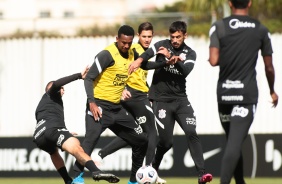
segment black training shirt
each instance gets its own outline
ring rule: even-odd
[[[42,120],[46,120],[46,129],[50,128],[59,127],[65,127],[64,116],[64,110],[62,98],[60,92],[61,87],[75,80],[80,79],[82,78],[81,73],[77,73],[57,80],[53,82],[53,84],[49,90],[43,95],[36,109],[35,115],[36,117],[37,123]]]
[[[272,56],[272,49],[269,31],[258,21],[248,16],[231,15],[231,16],[218,21],[213,24],[210,30],[210,47],[214,47],[219,48],[220,53],[219,58],[219,64],[220,70],[217,88],[218,102],[225,104],[242,104],[257,103],[258,95],[258,89],[256,79],[256,73],[255,69],[259,50],[261,50],[261,56]]]
[[[180,56],[183,60],[173,65],[169,65],[156,69],[155,70],[151,86],[149,90],[149,99],[160,101],[169,101],[183,98],[187,98],[186,89],[186,78],[193,68],[196,58],[196,54],[194,50],[193,50],[184,43],[177,49],[173,48],[170,40],[166,39],[167,40],[162,40],[156,43],[150,48],[140,56],[145,60],[147,60],[155,55],[161,46],[167,48],[169,52],[173,55]],[[156,62],[162,62],[165,60],[164,55],[158,54],[156,57]]]

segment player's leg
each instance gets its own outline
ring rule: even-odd
[[[197,169],[199,178],[198,181],[199,184],[203,184],[212,180],[212,175],[208,173],[206,173],[205,168],[203,154],[202,146],[199,138],[196,131],[196,118],[194,114],[194,111],[191,104],[188,99],[184,99],[186,100],[177,101],[175,105],[174,105],[177,110],[175,114],[176,119],[180,126],[183,130],[185,134],[189,150],[191,154],[191,156],[195,164],[196,168]]]
[[[109,143],[105,146],[98,152],[98,156],[102,159],[111,154],[115,152],[120,149],[125,147],[128,146],[128,143],[119,137],[117,137],[114,139]]]
[[[150,106],[146,107],[143,101],[136,101],[128,100],[122,102],[122,106],[130,113],[131,113],[136,120],[141,126],[143,130],[144,131],[148,134],[151,134],[147,136],[152,138],[154,131],[156,137],[156,131],[154,127],[153,126],[154,129],[147,124],[149,124],[148,120],[150,121],[154,121],[154,115],[152,114],[152,109],[149,104],[148,105]],[[121,137],[117,137],[105,146],[98,152],[98,156],[100,156],[102,160],[104,158],[108,155],[113,153],[118,150],[127,146],[128,146],[127,142],[120,138]],[[154,157],[150,155],[150,156],[151,160]],[[146,155],[146,160],[147,158],[147,153]],[[150,103],[149,102],[147,98],[148,103]],[[150,123],[153,124],[154,122]],[[148,149],[147,152],[148,154]]]
[[[63,160],[59,153],[58,154],[58,149],[56,143],[57,138],[53,140],[53,132],[57,132],[57,129],[47,129],[38,137],[34,138],[34,141],[38,148],[45,151],[45,152],[49,153],[51,160],[57,171],[60,175],[66,184],[71,184],[72,180],[68,173]]]
[[[85,137],[82,143],[82,147],[86,154],[91,155],[91,154],[99,139],[102,132],[112,123],[114,123],[111,112],[105,108],[102,109],[103,112],[103,116],[99,121],[95,121],[91,113],[86,112],[86,132]],[[84,166],[78,163],[80,162],[76,161],[74,166],[75,176],[73,184],[84,184],[83,173]],[[108,174],[103,172],[98,171],[91,175],[92,176],[94,180],[106,180],[110,182],[115,181],[116,181],[115,176],[113,180],[112,174]],[[96,101],[98,106],[99,104],[98,101]],[[102,106],[99,106],[100,107],[102,108]]]
[[[219,117],[221,122],[221,124],[224,130],[226,135],[226,139],[228,139],[230,124],[230,117],[233,106],[234,105],[222,104],[218,104],[219,113]],[[243,159],[242,152],[241,150],[240,156],[238,162],[234,171],[234,176],[236,184],[245,184],[244,178],[244,174]]]
[[[246,184],[244,178],[244,170],[243,159],[243,155],[241,150],[240,155],[240,156],[235,169],[234,172],[234,177],[236,184]]]
[[[54,153],[50,154],[50,159],[51,157],[52,162],[56,169],[63,179],[66,184],[71,184],[72,180],[72,179],[69,175],[67,171],[63,160],[58,151],[58,149],[56,149],[56,151]]]
[[[158,171],[162,160],[165,153],[172,147],[173,143],[173,133],[175,122],[175,120],[172,114],[175,108],[171,103],[162,102],[158,102],[154,101],[153,103],[153,107],[154,113],[156,116],[156,122],[157,128],[159,135],[159,140],[157,144],[156,152],[155,157],[153,161],[152,166]],[[156,184],[162,184],[166,183],[166,182],[163,178],[158,177]]]
[[[111,183],[115,183],[119,181],[119,178],[112,174],[103,172],[99,169],[96,166],[90,156],[86,154],[80,145],[80,143],[78,139],[74,137],[68,137],[62,144],[62,149],[73,155],[81,165],[85,166],[92,174],[93,179],[97,181],[101,180],[105,180]]]
[[[145,164],[150,166],[152,162],[155,155],[156,146],[157,142],[157,132],[155,122],[155,118],[152,107],[150,103],[148,98],[145,99],[141,100],[132,100],[124,101],[122,104],[125,109],[130,112],[143,129],[143,131],[147,133],[148,139],[148,146],[146,154],[146,159]]]
[[[74,156],[79,163],[84,166],[88,168],[87,169],[92,172],[96,171],[100,171],[101,170],[97,168],[89,155],[85,153],[81,146],[80,147],[80,143],[78,139],[74,137],[69,137],[62,145],[62,149],[67,152]],[[87,162],[90,162],[89,167],[86,166],[88,165]]]
[[[132,148],[132,165],[130,178],[129,183],[136,183],[136,178],[135,176],[138,169],[142,166],[144,158],[146,153],[147,147],[147,143],[148,143],[146,134],[142,132],[142,128],[136,123],[132,115],[126,112],[125,109],[121,109],[120,111],[116,113],[115,117],[116,123],[113,125],[109,127],[116,135],[120,137],[128,143]]]
[[[86,154],[91,155],[92,152],[100,137],[100,135],[102,131],[102,124],[94,120],[93,116],[92,116],[87,113],[86,112],[85,119],[85,127],[86,131],[84,139],[81,145]],[[74,172],[74,180],[77,184],[82,183],[84,183],[84,181],[82,177],[83,176],[84,166],[81,164],[80,164],[78,160],[76,160],[73,168]]]
[[[234,105],[231,112],[230,119],[230,126],[228,138],[225,150],[222,161],[220,179],[221,184],[229,184],[233,175],[235,169],[238,163],[241,153],[242,145],[244,141],[248,134],[249,129],[253,121],[256,105],[254,104],[249,104],[245,105]]]

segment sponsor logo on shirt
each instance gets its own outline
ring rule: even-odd
[[[247,22],[240,21],[237,19],[231,19],[229,23],[230,28],[234,29],[243,28],[255,28],[255,23],[249,22],[245,21]]]
[[[236,96],[221,96],[222,101],[243,101],[243,99],[244,99],[242,95],[238,95]]]
[[[238,80],[234,81],[230,80],[226,80],[226,82],[222,84],[222,88],[230,89],[233,88],[244,88],[244,84],[240,81]]]
[[[239,107],[239,105],[238,105],[234,107],[232,111],[231,116],[237,116],[246,117],[248,115],[249,111],[249,110],[243,107]]]
[[[187,124],[196,125],[196,119],[195,118],[191,118],[187,117],[186,120]]]
[[[113,85],[116,86],[124,86],[126,83],[126,81],[128,77],[128,75],[125,75],[117,74],[113,82]]]
[[[170,65],[165,67],[164,66],[164,70],[173,74],[179,75],[183,75],[175,68],[174,69],[174,65]]]
[[[35,134],[34,139],[35,139],[41,135],[46,129],[45,125],[43,128],[42,128]]]

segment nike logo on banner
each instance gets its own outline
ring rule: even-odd
[[[194,162],[192,158],[189,150],[188,149],[184,157],[184,165],[189,168],[189,167],[193,167],[195,166]],[[216,149],[203,153],[204,160],[206,160],[212,157],[217,154],[221,151],[221,148],[216,148]]]

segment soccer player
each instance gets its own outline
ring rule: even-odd
[[[157,124],[159,135],[159,140],[155,157],[152,165],[157,171],[165,153],[172,147],[173,141],[173,133],[175,122],[176,121],[184,131],[189,149],[196,166],[199,176],[198,180],[199,184],[204,184],[212,180],[212,175],[205,172],[203,153],[200,141],[196,131],[196,118],[194,114],[194,111],[188,99],[186,92],[186,78],[193,68],[196,59],[196,55],[195,51],[185,44],[184,40],[187,38],[187,26],[185,22],[181,21],[175,21],[169,26],[170,39],[162,40],[156,43],[131,64],[129,68],[129,73],[137,70],[142,63],[155,55],[159,53],[156,57],[156,63],[164,58],[173,62],[173,65],[166,66],[155,70],[153,77],[152,83],[149,90],[149,98],[153,103],[153,107],[154,113],[159,120]]]
[[[122,92],[122,99],[121,103],[126,110],[130,112],[141,126],[143,130],[147,133],[148,137],[148,146],[146,156],[146,160],[145,164],[150,165],[154,157],[155,153],[157,133],[155,125],[154,115],[148,98],[148,94],[147,75],[148,71],[140,68],[138,70],[130,75],[127,81],[126,89]],[[132,44],[131,48],[137,52],[140,55],[146,50],[148,49],[153,37],[153,28],[152,24],[148,22],[144,22],[138,26],[138,36],[139,38],[138,43]],[[109,144],[99,151],[98,155],[103,158],[119,149],[124,147],[128,145],[125,141],[118,137]]]
[[[129,181],[133,183],[137,181],[135,176],[136,172],[142,165],[146,152],[148,143],[146,134],[144,134],[140,125],[136,123],[132,115],[125,110],[121,105],[120,101],[122,92],[124,89],[128,76],[127,70],[129,65],[134,59],[134,51],[130,48],[132,44],[134,36],[134,32],[133,28],[127,25],[124,25],[119,28],[117,37],[115,42],[107,47],[96,55],[94,62],[89,71],[84,81],[87,98],[86,121],[86,133],[82,145],[83,149],[90,156],[102,132],[107,128],[109,129],[124,140],[132,147],[132,167]],[[82,176],[83,169],[84,167],[76,161],[74,168],[75,174],[74,184],[80,183],[84,183]]]
[[[91,158],[84,151],[80,145],[79,140],[72,135],[67,129],[64,120],[64,111],[62,97],[64,94],[64,88],[63,86],[73,81],[80,79],[84,79],[89,69],[87,66],[82,72],[58,79],[58,80],[49,82],[45,89],[45,93],[42,97],[36,109],[35,115],[36,117],[37,123],[33,137],[33,140],[37,146],[39,148],[49,153],[52,161],[59,174],[60,174],[66,184],[71,184],[72,180],[67,171],[63,160],[58,151],[58,148],[71,154],[76,158],[79,163],[87,168],[92,174],[93,180],[106,180],[110,182],[115,183],[119,181],[119,178],[112,174],[108,174],[103,172],[97,168]]]
[[[130,75],[127,81],[126,89],[122,92],[122,99],[121,103],[125,109],[131,113],[135,117],[136,121],[140,124],[143,130],[147,133],[148,137],[148,146],[147,150],[146,155],[145,165],[151,165],[155,154],[157,133],[155,123],[155,119],[152,108],[150,102],[148,98],[148,94],[149,88],[147,82],[147,77],[148,71],[140,68],[138,70]],[[135,51],[140,55],[149,48],[151,42],[153,37],[153,28],[152,24],[148,22],[144,22],[139,25],[138,30],[138,43],[132,44],[131,48]],[[110,143],[101,149],[98,154],[101,158],[96,161],[101,162],[101,160],[108,155],[128,145],[125,141],[118,137]],[[164,179],[161,183],[165,183]],[[163,179],[158,178],[159,181]]]
[[[248,16],[248,11],[251,6],[251,0],[230,0],[229,5],[232,11],[232,15],[216,22],[211,26],[210,33],[209,63],[213,66],[219,66],[220,69],[217,87],[217,96],[219,117],[227,138],[227,142],[221,165],[220,180],[220,184],[229,184],[233,175],[237,184],[245,184],[243,173],[243,169],[242,144],[248,134],[249,129],[253,121],[258,100],[258,90],[256,78],[256,66],[259,50],[261,50],[261,54],[263,58],[265,66],[265,71],[272,99],[273,107],[277,107],[278,97],[274,89],[274,84],[275,74],[272,62],[272,49],[270,35],[268,29],[258,21]]]

